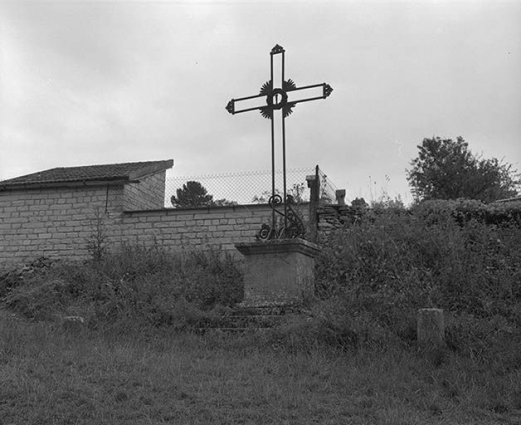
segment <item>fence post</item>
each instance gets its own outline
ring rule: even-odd
[[[312,242],[315,242],[317,238],[318,220],[317,210],[318,210],[320,195],[320,188],[319,169],[318,164],[315,168],[315,174],[306,176],[306,180],[309,188],[310,188],[309,220],[310,228],[310,234],[308,239]]]
[[[345,203],[346,190],[344,189],[340,189],[342,190],[336,190],[335,195],[336,199],[336,203],[339,205],[343,206],[347,205]]]

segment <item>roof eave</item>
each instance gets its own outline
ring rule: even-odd
[[[139,170],[129,173],[129,179],[137,179],[144,176],[164,171],[173,167],[174,162],[172,158],[169,160],[161,161],[157,161],[152,164],[140,168]]]
[[[99,177],[86,178],[39,181],[24,181],[23,177],[15,180],[23,180],[17,182],[8,182],[10,181],[0,182],[0,191],[7,191],[67,187],[103,186],[108,185],[117,185],[131,183],[139,183],[139,179],[152,174],[163,172],[172,167],[174,162],[173,159],[161,161],[153,161],[143,164],[136,170],[108,177]],[[34,175],[24,176],[25,177],[31,177]]]
[[[119,177],[118,178],[98,180],[82,180],[58,182],[36,183],[21,183],[4,186],[0,185],[0,191],[12,191],[21,190],[42,189],[57,188],[86,187],[109,186],[116,186],[120,185],[122,186],[129,183],[139,183],[139,180]]]

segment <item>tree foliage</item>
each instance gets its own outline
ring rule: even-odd
[[[199,181],[189,181],[181,186],[183,187],[176,190],[176,196],[171,196],[171,202],[174,207],[179,208],[188,208],[206,206],[212,207],[237,205],[237,202],[224,199],[220,199],[214,200],[213,195],[208,194],[207,190]]]
[[[509,164],[504,163],[495,158],[489,159],[484,159],[475,155],[469,150],[467,142],[460,136],[456,141],[434,137],[424,139],[422,144],[418,146],[419,152],[418,157],[411,161],[412,170],[407,170],[407,179],[411,188],[416,201],[439,199],[456,199],[463,198],[480,200],[484,202],[492,202],[496,200],[516,196],[520,181],[516,170]]]
[[[207,190],[200,182],[194,181],[189,181],[181,187],[175,191],[177,196],[171,196],[171,202],[174,207],[184,207],[186,208],[204,206],[211,206],[213,203],[213,195],[208,194]]]
[[[309,200],[304,183],[295,183],[292,187],[287,189],[287,195],[291,196],[294,203],[299,204],[303,202],[307,202]],[[256,195],[253,197],[252,202],[258,204],[268,204],[269,200],[272,195],[272,191],[263,191],[260,195]],[[275,189],[275,194],[283,197],[283,193],[280,189]]]
[[[351,207],[361,210],[367,209],[369,206],[369,205],[365,200],[364,198],[355,198],[351,203]]]

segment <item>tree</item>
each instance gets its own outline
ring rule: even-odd
[[[371,208],[376,209],[400,209],[402,210],[406,208],[402,200],[400,194],[393,199],[385,192],[376,200],[371,202]]]
[[[365,200],[364,198],[355,198],[351,203],[351,207],[361,210],[367,209],[369,206]]]
[[[212,201],[211,205],[214,206],[235,206],[239,204],[235,201],[230,201],[226,199],[217,199],[219,200]]]
[[[287,195],[291,196],[294,203],[299,204],[307,200],[306,189],[303,183],[295,183],[291,188],[287,189]],[[266,204],[269,202],[269,198],[273,195],[271,191],[263,191],[261,195],[255,195],[252,200],[253,203],[262,204]],[[275,194],[283,197],[283,192],[279,189],[275,189]]]
[[[434,137],[430,139],[425,138],[419,147],[419,156],[411,161],[412,170],[406,170],[409,184],[416,201],[435,199],[453,199],[464,198],[480,200],[484,202],[489,202],[518,195],[517,189],[520,183],[519,176],[512,166],[496,159],[483,159],[473,154],[468,148],[468,144],[462,137],[458,137],[456,141]]]
[[[213,196],[209,194],[201,183],[196,181],[189,181],[176,191],[177,196],[171,196],[171,202],[174,207],[190,207],[209,206],[213,205]]]
[[[171,196],[171,202],[174,207],[182,207],[187,208],[205,206],[217,207],[218,206],[232,206],[237,205],[237,202],[224,199],[213,200],[213,195],[208,194],[207,190],[200,182],[194,181],[189,181],[181,188],[176,190],[177,196]]]

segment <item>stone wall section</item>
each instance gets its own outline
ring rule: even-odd
[[[113,249],[122,243],[138,244],[148,246],[155,244],[174,250],[216,249],[236,254],[235,243],[253,241],[262,224],[271,222],[271,209],[266,205],[249,205],[188,209],[163,209],[164,189],[160,192],[161,206],[155,209],[133,210],[139,206],[157,204],[137,200],[138,194],[147,190],[134,186],[128,189],[122,185],[73,187],[4,191],[0,191],[0,269],[30,262],[40,257],[80,260],[90,258],[88,243],[99,236]],[[164,175],[158,179],[143,180],[143,187],[158,195],[160,186],[164,188]],[[309,205],[304,204],[296,208],[305,221],[309,221]]]
[[[0,266],[22,263],[33,260],[41,256],[76,259],[84,258],[88,254],[86,246],[96,221],[96,217],[100,212],[105,215],[108,226],[115,224],[113,215],[108,212],[122,210],[123,196],[123,186],[94,186],[96,187],[64,188],[0,191]]]
[[[139,178],[139,183],[129,183],[124,186],[124,210],[128,211],[137,210],[145,210],[160,209],[164,207],[165,181],[165,172],[150,174],[149,176]]]
[[[331,233],[338,229],[344,228],[348,223],[352,223],[358,218],[357,211],[351,207],[345,205],[331,204],[320,206],[317,210],[317,226],[318,230],[323,236]]]
[[[271,221],[271,209],[265,205],[245,205],[239,206],[187,209],[166,209],[154,211],[124,212],[121,219],[119,240],[114,237],[114,243],[123,242],[134,244],[150,245],[155,243],[174,250],[213,249],[231,252],[235,252],[235,242],[255,242],[255,236],[263,223]]]

